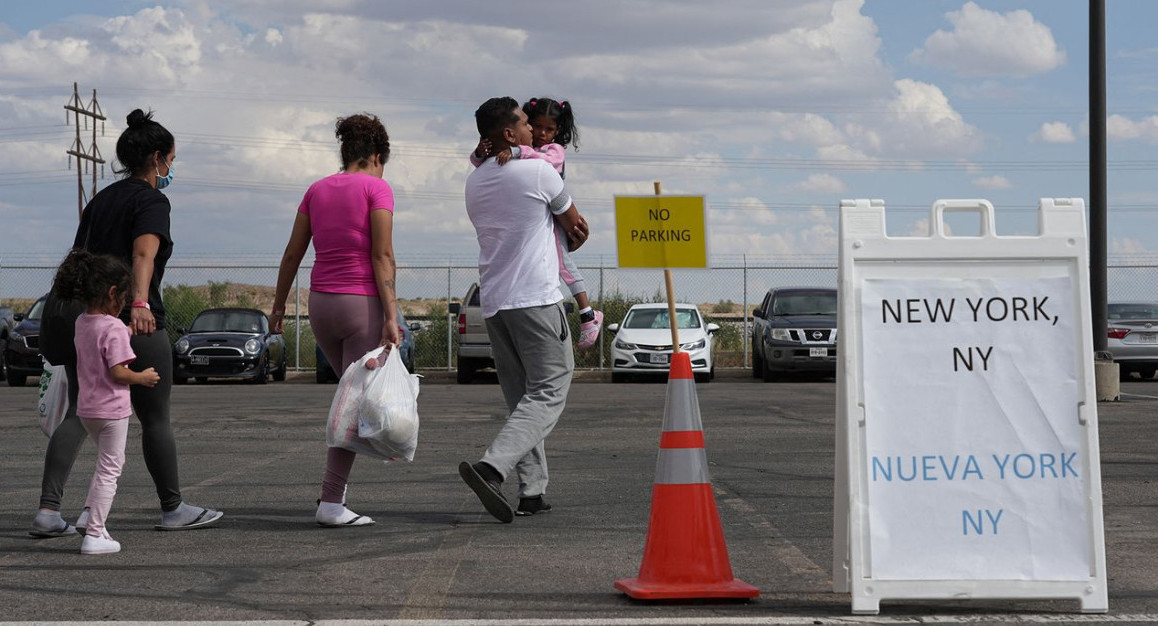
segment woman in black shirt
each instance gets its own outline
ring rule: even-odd
[[[123,259],[132,268],[132,298],[120,316],[132,333],[131,346],[137,357],[130,368],[140,371],[153,367],[162,378],[154,388],[135,386],[131,389],[132,406],[142,427],[142,446],[146,464],[154,482],[162,509],[161,522],[154,527],[160,530],[184,530],[214,525],[223,515],[220,511],[184,504],[180,491],[176,448],[169,416],[173,357],[165,326],[165,310],[159,286],[174,246],[170,234],[170,202],[161,192],[174,178],[175,141],[169,131],[138,108],[127,116],[128,126],[117,141],[116,152],[123,178],[97,193],[84,209],[73,245],[97,254],[109,254]],[[41,538],[77,534],[77,529],[63,520],[60,511],[63,489],[86,433],[75,414],[77,391],[74,383],[69,387],[70,403],[68,414],[53,434],[46,453],[40,505],[30,533]],[[67,303],[59,303],[48,312],[63,320],[58,324],[45,324],[45,343],[65,347],[72,343],[71,325],[75,317]],[[69,381],[77,381],[75,351],[63,358]],[[87,508],[75,524],[83,531],[87,518]]]

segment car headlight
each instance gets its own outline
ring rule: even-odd
[[[184,338],[180,338],[174,345],[174,349],[177,354],[185,354],[188,350],[190,345],[188,339]]]
[[[700,339],[700,340],[693,342],[682,344],[680,345],[680,349],[685,351],[689,351],[701,349],[706,346],[706,339]]]
[[[261,342],[256,339],[252,339],[247,340],[244,346],[245,352],[251,355],[257,354],[261,349]]]
[[[614,346],[624,350],[634,350],[638,347],[634,344],[625,342],[618,338],[615,339]]]
[[[773,340],[786,341],[791,341],[791,337],[788,329],[782,328],[772,328],[771,331],[771,337]]]

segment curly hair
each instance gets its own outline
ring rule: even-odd
[[[565,101],[560,102],[549,98],[533,98],[523,105],[523,111],[532,123],[536,117],[545,117],[557,123],[557,133],[553,142],[565,147],[571,144],[577,152],[579,148],[579,134],[575,123],[573,111],[569,102]]]
[[[105,305],[109,288],[115,286],[118,293],[127,298],[131,285],[131,272],[124,260],[108,255],[94,254],[82,248],[73,248],[68,254],[59,267],[53,281],[52,292],[56,298],[63,300],[77,300],[83,302],[88,308],[96,308]]]
[[[367,112],[338,118],[335,127],[335,134],[341,143],[342,171],[352,166],[365,167],[369,166],[372,155],[378,155],[380,163],[385,164],[389,158],[390,150],[389,136],[384,126],[378,117]]]
[[[159,152],[165,157],[174,148],[174,137],[165,127],[152,119],[153,111],[146,113],[139,109],[134,109],[127,117],[127,126],[118,139],[116,146],[117,161],[121,164],[120,168],[113,167],[114,173],[127,176],[137,176],[150,170],[151,165],[150,159],[154,153]]]

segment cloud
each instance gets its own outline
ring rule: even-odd
[[[1041,128],[1035,134],[1031,135],[1030,140],[1040,142],[1055,144],[1062,144],[1073,143],[1077,140],[1074,131],[1067,123],[1057,121],[1043,123]]]
[[[909,55],[909,61],[952,71],[967,76],[1001,76],[1022,77],[1045,73],[1062,65],[1066,60],[1066,53],[1057,44],[1050,29],[1039,21],[1027,10],[1016,10],[1004,14],[984,9],[970,0],[960,10],[947,13],[946,18],[954,25],[951,32],[938,30],[927,38],[923,46]]]
[[[788,189],[793,190],[818,193],[827,193],[831,194],[840,193],[847,189],[846,185],[838,178],[830,174],[813,174],[808,176],[805,180],[789,185]]]
[[[985,189],[993,190],[1004,189],[1008,189],[1012,187],[1011,183],[1004,175],[996,175],[992,176],[975,178],[972,182],[976,186]]]
[[[1125,237],[1127,238],[1113,238],[1110,245],[1110,249],[1114,254],[1129,255],[1145,254],[1150,252],[1144,242],[1138,239]]]
[[[935,85],[910,79],[900,79],[895,82],[896,97],[886,105],[888,113],[882,134],[888,137],[887,143],[882,142],[882,151],[894,154],[904,154],[909,156],[950,155],[966,155],[980,150],[982,146],[980,131],[965,121],[962,115],[953,108],[940,88]]]
[[[1122,141],[1139,139],[1152,143],[1158,143],[1158,116],[1149,116],[1136,121],[1117,114],[1107,117],[1107,137],[1112,140]]]

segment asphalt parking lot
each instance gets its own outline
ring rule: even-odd
[[[159,620],[522,619],[532,623],[563,619],[691,619],[703,624],[749,617],[771,623],[837,623],[850,614],[849,597],[831,592],[834,382],[810,381],[763,384],[734,371],[697,387],[714,487],[736,577],[761,589],[758,600],[739,603],[635,603],[611,588],[614,579],[636,575],[646,535],[665,384],[612,385],[597,375],[583,375],[572,388],[567,412],[548,441],[553,512],[502,525],[489,516],[456,474],[459,460],[477,460],[505,416],[495,384],[456,385],[444,372],[430,375],[422,385],[420,446],[413,465],[388,465],[361,458],[354,467],[348,499],[351,508],[376,519],[376,526],[323,530],[312,522],[324,458],[324,419],[335,386],[313,384],[306,376],[263,386],[229,383],[175,387],[173,410],[185,498],[191,503],[223,509],[227,514],[219,528],[180,533],[156,533],[157,503],[140,453],[137,426],[131,428],[126,468],[108,526],[125,548],[113,556],[81,556],[78,538],[34,539],[25,533],[35,511],[46,440],[35,422],[36,387],[0,388],[0,437],[3,447],[0,498],[0,619],[16,621]],[[1143,622],[1158,611],[1158,381],[1123,383],[1123,402],[1099,404],[1106,538],[1111,613],[1106,620]],[[961,621],[998,622],[1077,620],[1077,602],[974,600],[882,603],[882,618],[956,617]],[[67,518],[80,512],[93,464],[93,446],[86,444],[65,493]]]

